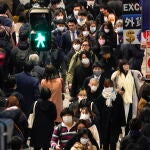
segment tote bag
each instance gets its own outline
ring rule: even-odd
[[[37,102],[36,100],[33,107],[33,113],[30,114],[28,118],[28,128],[32,129],[30,128],[32,128],[35,116],[35,109]]]

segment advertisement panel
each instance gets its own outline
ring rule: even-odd
[[[141,5],[140,0],[123,0],[123,17],[122,15],[123,23],[124,32],[123,37],[123,43],[126,44],[140,44],[141,40],[141,32],[142,16],[141,12],[142,8]]]

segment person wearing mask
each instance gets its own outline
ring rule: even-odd
[[[90,51],[91,49],[94,53],[95,49],[97,49],[96,45],[97,47],[97,43],[96,38],[90,36],[90,29],[88,23],[88,22],[83,26],[82,26],[79,38],[82,40],[80,41],[88,40],[89,41],[90,49]]]
[[[90,39],[89,34],[90,34],[88,25],[86,24],[82,26],[79,38],[83,41],[84,40],[89,40],[90,42],[89,37]]]
[[[71,145],[66,146],[65,149],[66,150],[70,150],[68,149],[73,150],[83,149],[90,150],[99,150],[98,144],[97,143],[89,129],[83,128],[84,129],[80,129],[78,132],[73,138],[70,144]]]
[[[95,78],[91,78],[89,81],[88,86],[86,90],[88,94],[87,93],[87,98],[92,102],[93,102],[97,99],[99,98],[100,94],[102,91],[102,89],[100,89],[99,80]]]
[[[72,111],[68,108],[64,108],[61,112],[60,117],[61,115],[62,121],[59,125],[54,128],[54,129],[50,143],[51,143],[51,147],[57,150],[63,150],[63,149],[69,140],[71,140],[76,133],[76,126],[75,126],[76,124],[73,119],[74,113],[73,115],[73,111]]]
[[[65,60],[67,61],[67,56],[70,51],[72,46],[72,42],[76,39],[77,39],[79,35],[79,31],[77,29],[77,22],[75,18],[69,18],[67,21],[68,30],[64,33],[63,32],[62,39],[62,46],[61,46]]]
[[[107,5],[103,3],[101,3],[99,7],[99,13],[97,17],[96,16],[96,20],[98,28],[99,30],[101,27],[101,26],[103,23],[108,21],[108,16],[110,12],[110,11]]]
[[[102,64],[101,64],[98,62],[97,62],[93,64],[93,72],[92,76],[88,77],[84,80],[83,86],[86,90],[87,89],[89,88],[88,84],[89,84],[90,79],[94,78],[98,80],[98,86],[99,84],[98,88],[99,90],[97,91],[102,91],[105,78],[105,74]]]
[[[89,28],[90,33],[90,37],[92,38],[96,38],[97,32],[97,28],[96,21],[92,20],[90,21],[89,22],[90,30]]]
[[[48,100],[51,96],[51,92],[48,88],[44,87],[42,87],[40,91],[40,97],[35,105],[35,118],[33,124],[33,126],[31,130],[31,146],[34,147],[34,150],[41,150],[39,149],[43,148],[43,150],[48,150],[50,148],[50,144],[49,140],[50,140],[52,135],[54,126],[54,122],[57,116],[56,107],[54,103]]]
[[[107,40],[107,36],[103,33],[98,33],[97,36],[97,49],[94,50],[94,52],[98,58],[99,61],[101,58],[101,54],[100,53],[101,47],[106,45],[110,45],[110,42],[108,38]]]
[[[32,76],[31,73],[31,72],[33,68],[33,64],[30,63],[32,62],[25,62],[24,67],[24,71],[15,75],[16,83],[16,87],[17,85],[16,91],[22,94],[23,96],[24,106],[23,104],[22,109],[26,115],[27,117],[29,114],[30,109],[31,111],[31,107],[33,103],[33,102],[37,100],[39,96],[39,82],[37,78]]]
[[[75,4],[76,5],[78,2],[78,0],[70,0],[72,1],[68,0],[63,0],[63,1],[65,5],[65,9],[68,17],[72,12],[72,10]]]
[[[102,64],[105,71],[105,77],[109,78],[110,76],[111,78],[111,75],[116,68],[116,61],[113,56],[112,54],[111,47],[107,45],[105,45],[101,47],[100,52],[101,57],[100,62]]]
[[[77,120],[79,119],[80,109],[79,111],[79,106],[80,102],[84,99],[87,99],[87,94],[85,89],[80,89],[78,93],[77,97],[71,98],[70,101],[71,103],[69,105],[69,109],[73,111],[74,113],[74,119]]]
[[[57,8],[54,13],[54,20],[53,18],[54,22],[60,20],[66,20],[66,17],[65,10],[61,8]]]
[[[122,19],[118,19],[115,24],[115,25],[114,29],[117,35],[117,46],[115,50],[114,48],[114,55],[116,56],[116,60],[117,58],[119,60],[121,57],[121,52],[120,48],[123,43],[123,20]]]
[[[82,27],[85,25],[88,20],[87,15],[88,17],[88,12],[85,10],[80,10],[78,14],[77,23],[78,23],[77,28],[79,31],[82,31]]]
[[[52,36],[54,37],[57,48],[61,48],[62,42],[62,34],[66,31],[65,22],[64,20],[57,20],[55,21],[56,27],[52,32]]]
[[[77,19],[75,20],[77,20],[79,12],[81,9],[81,5],[79,3],[75,3],[73,6],[73,14],[70,16],[68,17],[73,17]]]
[[[94,131],[97,136],[99,133],[99,112],[97,106],[87,98],[88,99],[84,99],[80,101],[79,106],[80,113],[79,114],[80,117],[78,118],[85,120],[87,120],[89,124],[89,128],[94,129],[95,127],[95,130],[91,132],[94,133]],[[95,138],[98,139],[100,138]],[[98,135],[97,137],[99,137]]]
[[[69,64],[74,54],[79,53],[81,49],[81,41],[79,39],[75,39],[72,43],[72,48],[68,55],[68,62]]]
[[[143,81],[141,81],[142,77],[142,75],[139,71],[135,70],[130,70],[128,61],[126,60],[122,60],[119,65],[119,69],[112,74],[111,78],[114,83],[115,87],[116,90],[118,94],[120,94],[123,100],[125,113],[126,121],[126,127],[125,132],[127,135],[129,128],[129,121],[137,116],[137,112],[138,98],[140,88]]]
[[[57,123],[61,122],[60,112],[62,111],[63,107],[62,95],[63,89],[63,79],[59,77],[59,75],[57,69],[52,65],[47,65],[45,68],[45,79],[44,77],[41,81],[41,85],[39,86],[44,87],[45,87],[49,88],[52,94],[52,95],[49,99],[49,101],[51,101],[56,105],[57,113],[57,117],[55,121],[55,122],[59,122]]]
[[[109,150],[109,146],[110,146],[110,150],[116,150],[116,144],[118,140],[122,125],[123,126],[125,126],[125,119],[123,103],[122,97],[118,94],[117,94],[113,85],[113,83],[110,79],[106,79],[104,83],[104,88],[99,99],[96,100],[94,104],[96,105],[98,110],[99,110],[99,115],[100,121],[99,119],[100,131],[100,138],[103,145],[103,149],[105,150]]]
[[[98,61],[96,60],[98,60],[96,56],[91,49],[89,45],[89,41],[88,40],[84,40],[83,42],[82,40],[80,51],[74,54],[71,59],[70,62],[68,69],[67,76],[67,80],[70,84],[72,82],[73,74],[76,66],[80,65],[81,63],[80,54],[85,51],[86,52],[88,52],[90,57],[91,62],[92,64],[96,62]]]
[[[112,48],[116,48],[117,44],[117,35],[114,30],[113,27],[113,26],[111,22],[104,22],[106,23],[102,23],[104,24],[102,25],[100,30],[99,33],[103,32],[106,36],[109,41],[111,42],[110,45]]]
[[[92,62],[90,58],[90,53],[87,51],[83,51],[79,56],[81,62],[82,63],[75,67],[75,68],[73,76],[72,84],[71,93],[71,97],[76,97],[78,92],[80,88],[82,88],[83,83],[85,78],[91,75],[92,73],[92,66],[91,68]]]
[[[118,19],[115,24],[115,31],[117,34],[117,45],[119,45],[123,43],[123,21],[124,20]]]

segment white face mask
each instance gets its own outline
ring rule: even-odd
[[[71,124],[73,121],[72,116],[65,116],[62,118],[64,123],[67,124]]]
[[[95,92],[96,91],[97,91],[98,86],[91,86],[91,91]]]
[[[74,16],[78,16],[79,11],[78,10],[74,10],[74,12],[73,10]]]
[[[82,100],[88,98],[85,96],[78,96],[78,101],[80,102]]]
[[[86,145],[88,143],[89,139],[87,138],[81,137],[80,139],[80,143],[84,145]]]
[[[89,59],[87,58],[83,58],[81,62],[82,62],[82,64],[86,65],[90,63]]]
[[[81,26],[83,26],[85,24],[86,20],[87,19],[77,19],[78,24]]]
[[[110,29],[104,29],[105,34],[106,33],[109,33],[110,31]]]
[[[114,88],[112,87],[108,87],[104,89],[106,90],[105,91],[109,93],[110,91],[110,93],[113,92]]]
[[[89,31],[84,31],[82,32],[84,37],[87,37],[89,35]]]
[[[123,31],[123,27],[119,27],[116,29],[117,33],[122,33]]]
[[[56,20],[63,20],[63,16],[58,16],[57,15]]]
[[[90,119],[90,114],[85,114],[81,113],[80,118],[81,119],[86,120]]]
[[[94,5],[94,1],[90,0],[88,0],[87,3],[88,6],[93,6]]]
[[[62,32],[63,30],[64,32],[65,27],[57,27],[58,30]]]
[[[92,33],[96,31],[96,27],[90,27],[90,30]]]
[[[79,51],[81,47],[81,45],[79,44],[73,44],[73,47],[75,51]]]

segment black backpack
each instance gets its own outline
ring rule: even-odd
[[[29,60],[29,57],[30,49],[22,50],[18,48],[16,54],[16,69],[19,71],[17,72],[21,72],[23,69],[24,63]]]

